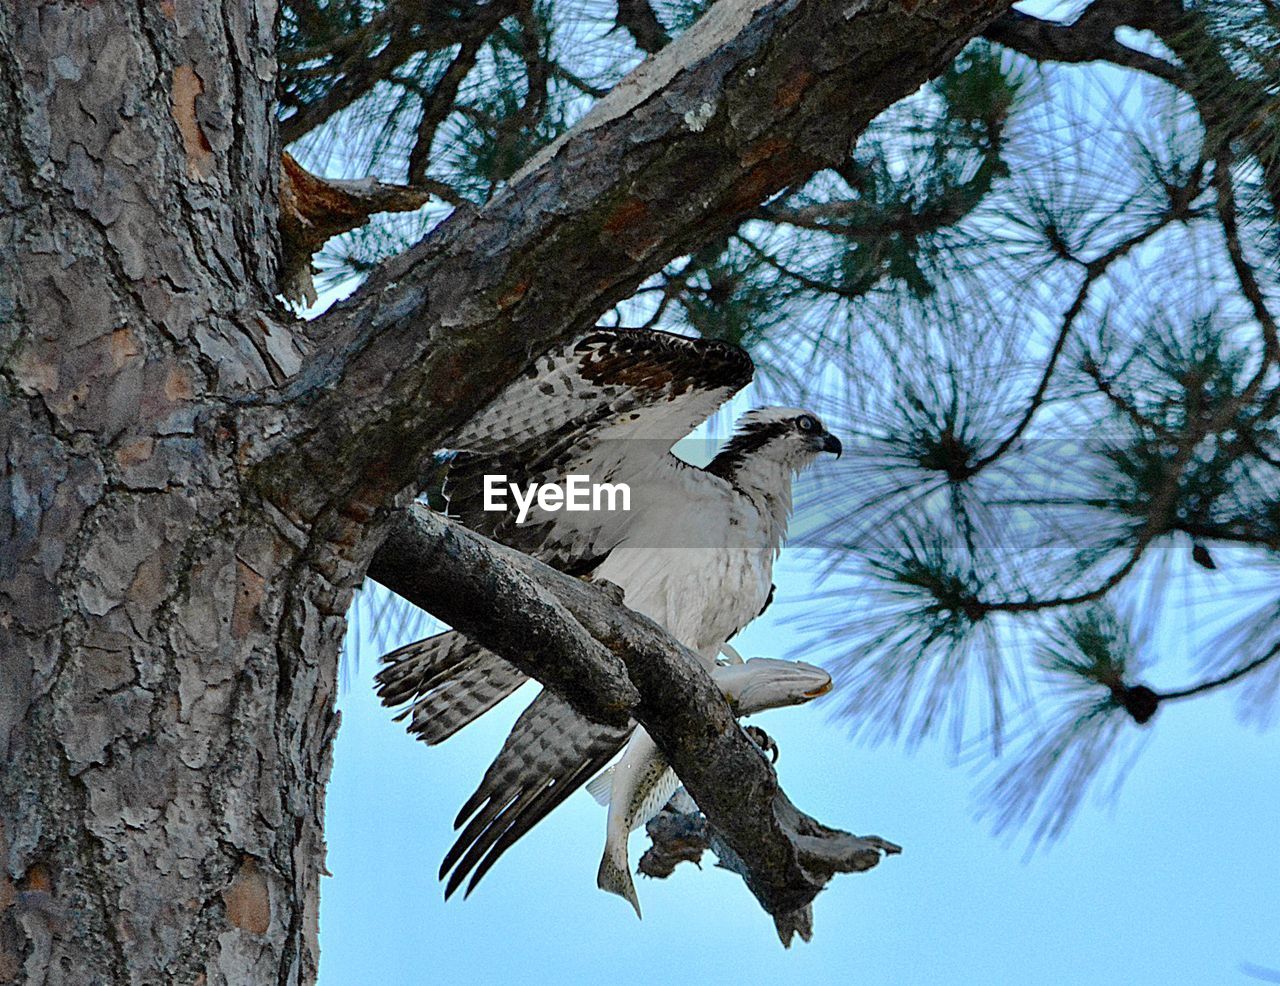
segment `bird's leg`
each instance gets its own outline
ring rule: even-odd
[[[708,832],[705,818],[695,809],[690,812],[682,812],[669,803],[664,809],[647,822],[646,830],[652,842],[639,861],[638,872],[649,877],[664,878],[670,875],[680,862],[691,862],[701,869],[701,856],[708,846]]]
[[[771,762],[776,764],[779,758],[779,748],[773,739],[760,727],[753,725],[748,725],[743,728],[746,734],[765,754],[770,756]]]

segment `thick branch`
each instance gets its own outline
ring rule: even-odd
[[[617,714],[620,706],[601,707],[599,696],[608,690],[595,685],[583,688],[579,677],[593,650],[582,641],[581,629],[611,653],[588,672],[598,681],[616,682],[615,654],[640,695],[633,714],[656,741],[722,842],[716,853],[738,871],[767,912],[773,915],[785,943],[796,930],[807,939],[811,924],[810,903],[835,873],[866,870],[896,848],[875,838],[861,839],[824,826],[798,810],[781,790],[772,767],[738,725],[725,699],[697,658],[653,622],[616,604],[606,589],[572,577],[457,526],[417,504],[400,517],[370,566],[370,575],[408,600],[451,622],[502,655],[522,656],[521,668],[560,693],[584,716],[602,721]],[[574,647],[578,668],[571,672],[558,664],[558,644]],[[529,647],[530,621],[524,611],[550,615],[533,622],[546,647]]]
[[[670,876],[681,862],[699,863],[704,852],[709,849],[718,856],[720,866],[739,874],[750,884],[750,876],[741,859],[729,844],[725,837],[683,793],[678,791],[665,808],[645,825],[652,844],[639,860],[638,871],[649,877],[662,879]],[[882,856],[901,853],[901,847],[876,836],[859,837],[827,828],[792,807],[791,837],[810,860],[810,865],[827,873],[863,871],[876,865]],[[806,943],[812,936],[812,903],[774,918],[780,939],[788,947],[797,932]]]
[[[587,326],[669,261],[728,231],[773,193],[845,158],[852,140],[874,116],[936,74],[1009,0],[930,0],[909,4],[880,0],[833,4],[811,0],[721,0],[700,21],[621,82],[576,128],[541,154],[480,211],[459,210],[421,244],[381,268],[357,294],[311,325],[319,352],[273,401],[269,423],[255,421],[241,433],[274,435],[243,452],[271,499],[299,517],[376,509],[413,481],[430,452],[556,340]]]
[[[367,575],[430,612],[558,692],[584,716],[609,725],[625,726],[640,698],[621,661],[594,639],[555,597],[512,563],[518,554],[451,524],[420,504],[409,509],[371,561]]]

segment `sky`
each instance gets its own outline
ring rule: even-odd
[[[1116,799],[1087,802],[1061,840],[1030,854],[1025,840],[997,838],[977,815],[981,759],[958,765],[934,742],[915,749],[856,742],[834,712],[841,695],[755,717],[779,743],[781,783],[797,805],[824,823],[898,842],[904,850],[867,873],[837,876],[815,903],[815,940],[783,950],[767,916],[737,877],[715,868],[709,854],[701,871],[685,864],[667,881],[636,879],[645,918],[639,922],[626,902],[594,887],[607,815],[584,791],[576,793],[505,855],[470,898],[446,901],[435,873],[454,836],[451,822],[501,744],[531,688],[435,749],[411,739],[374,696],[375,656],[413,638],[374,642],[367,637],[349,642],[361,659],[348,665],[327,804],[328,871],[321,897],[321,985],[524,982],[625,986],[668,978],[692,982],[915,984],[1250,984],[1280,980],[1280,729],[1261,733],[1236,721],[1230,690],[1161,708]],[[832,600],[813,602],[815,559],[794,548],[784,553],[775,574],[779,601],[733,642],[744,656],[793,657],[802,640],[792,619]],[[1187,650],[1182,627],[1168,620],[1155,628],[1149,645],[1160,654]],[[633,865],[648,841],[638,832],[630,841]],[[1076,5],[1047,3],[1024,8],[1039,14]],[[803,656],[820,664],[832,653],[816,650]]]
[[[637,878],[644,921],[622,900],[594,887],[605,830],[605,811],[579,791],[505,855],[470,898],[445,901],[435,872],[452,839],[452,817],[475,786],[529,693],[528,689],[439,748],[412,740],[373,696],[374,661],[367,645],[338,701],[342,716],[327,803],[328,877],[321,886],[321,985],[538,981],[626,986],[669,976],[692,982],[811,983],[844,980],[865,984],[1253,983],[1280,980],[1280,733],[1258,733],[1236,722],[1228,694],[1163,707],[1114,805],[1087,804],[1063,840],[1028,857],[1025,842],[1006,843],[977,820],[974,768],[953,764],[932,744],[909,753],[895,746],[870,747],[850,740],[829,699],[756,717],[780,745],[779,777],[795,804],[825,823],[898,842],[904,850],[867,873],[838,876],[815,902],[815,940],[783,950],[767,917],[736,875],[685,865],[668,881]],[[807,592],[812,559],[796,552],[783,554],[777,575],[780,601],[734,641],[744,656],[787,656],[799,642],[791,622]],[[631,843],[633,864],[647,841],[637,832]]]

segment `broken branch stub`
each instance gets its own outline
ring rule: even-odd
[[[313,304],[317,298],[312,278],[311,258],[330,238],[363,226],[376,213],[413,211],[426,204],[433,193],[427,189],[383,182],[371,177],[359,181],[323,179],[307,171],[286,151],[282,155],[279,194],[279,223],[282,251],[279,279],[281,292],[288,300],[301,304]]]

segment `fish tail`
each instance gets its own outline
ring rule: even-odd
[[[622,897],[631,903],[638,918],[642,918],[641,910],[625,851],[619,859],[617,854],[607,847],[601,861],[597,876],[597,884],[599,888]]]

